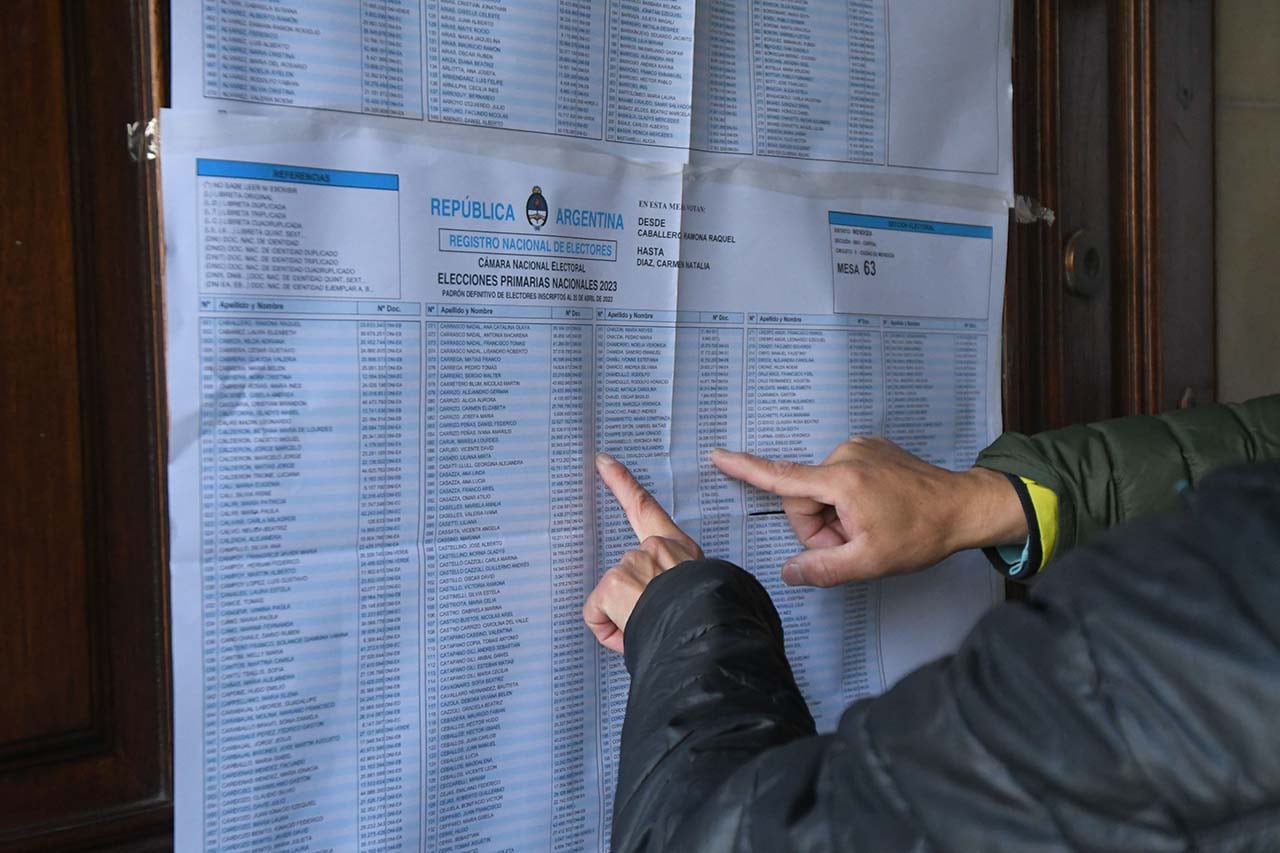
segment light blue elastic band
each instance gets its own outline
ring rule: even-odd
[[[997,546],[995,550],[1000,559],[1006,563],[1009,576],[1015,576],[1021,574],[1027,563],[1029,557],[1030,543],[1030,536],[1020,547],[1014,544]]]

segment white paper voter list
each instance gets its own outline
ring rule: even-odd
[[[174,101],[178,108],[273,114],[308,111],[345,115],[369,127],[397,128],[429,136],[444,127],[467,128],[475,135],[539,136],[643,159],[685,160],[691,153],[790,159],[796,167],[825,163],[898,175],[950,173],[948,180],[1004,191],[1010,186],[1010,8],[1009,0],[751,0],[674,0],[670,2],[563,0],[551,7],[533,0],[346,0],[172,0]]]
[[[1007,2],[686,3],[562,2],[550,16],[531,3],[174,0],[176,110],[163,115],[175,722],[176,844],[183,850],[607,850],[627,675],[618,657],[595,646],[579,617],[584,596],[634,538],[590,467],[597,449],[623,459],[709,553],[739,562],[761,578],[781,611],[792,665],[821,729],[830,729],[847,703],[881,691],[913,666],[950,650],[1000,591],[999,576],[967,554],[913,577],[821,590],[782,587],[778,567],[798,548],[775,499],[720,476],[707,457],[716,446],[814,462],[851,434],[883,434],[935,464],[964,468],[1000,428],[999,334],[1010,189]]]

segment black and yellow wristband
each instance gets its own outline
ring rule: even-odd
[[[1030,580],[1042,571],[1051,558],[1057,538],[1057,496],[1049,489],[1032,480],[1006,473],[1017,494],[1025,515],[1028,532],[1027,541],[1020,545],[1010,545],[984,548],[984,553],[995,568],[1009,578],[1020,581]]]

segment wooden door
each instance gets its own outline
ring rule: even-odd
[[[147,2],[11,0],[0,28],[0,147],[0,431],[0,579],[0,680],[0,849],[144,849],[169,846],[171,818],[170,734],[164,557],[164,512],[158,330],[156,164],[131,160],[126,142],[126,123],[154,115],[156,20]]]
[[[1026,432],[1127,414],[1168,410],[1184,402],[1212,400],[1215,393],[1213,218],[1213,4],[1192,0],[1016,0],[1015,5],[1014,118],[1015,190],[1054,212],[1054,222],[1011,225],[1005,324],[1005,426]],[[1086,297],[1067,290],[1064,257],[1073,233],[1091,234],[1100,267],[1096,292]]]

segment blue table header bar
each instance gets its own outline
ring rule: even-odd
[[[325,186],[398,191],[398,175],[390,174],[355,172],[284,165],[222,160],[197,159],[197,175],[205,177],[234,178]]]
[[[993,239],[993,229],[989,226],[982,226],[876,216],[829,211],[829,224],[863,228],[939,235]]]

